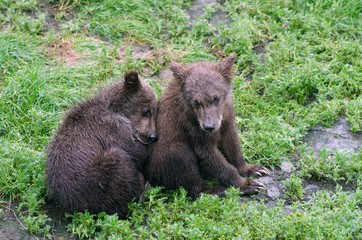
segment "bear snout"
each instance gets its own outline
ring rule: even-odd
[[[209,132],[213,132],[215,129],[215,124],[211,123],[205,123],[203,126],[204,130],[208,131]]]
[[[148,137],[149,141],[152,142],[156,142],[158,140],[158,136],[154,133],[151,133]]]

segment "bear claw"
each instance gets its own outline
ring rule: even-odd
[[[263,184],[259,182],[256,182],[256,183],[260,189],[266,189],[266,186]]]
[[[266,186],[263,184],[259,182],[252,180],[248,180],[248,186],[243,189],[241,188],[240,192],[240,196],[247,196],[254,195],[261,192],[261,191],[266,189]]]
[[[258,165],[253,165],[247,164],[242,167],[238,169],[239,174],[244,177],[247,176],[260,177],[264,175],[268,175],[270,172],[268,169],[262,166]]]
[[[270,174],[270,171],[264,167],[261,167],[261,169],[259,169],[254,173],[257,174],[259,176],[267,175]]]

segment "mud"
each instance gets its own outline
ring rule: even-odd
[[[14,206],[10,205],[10,206],[1,205],[0,208],[0,240],[34,240],[39,239],[29,233],[25,228],[23,223],[20,220],[16,214],[16,210],[14,210]]]
[[[51,4],[47,1],[41,1],[38,6],[39,6],[40,11],[45,14],[46,31],[48,31],[52,30],[56,33],[60,32],[61,30],[61,24],[74,18],[75,14],[76,14],[76,10],[69,6],[66,6],[62,7],[58,5],[54,4]],[[62,15],[61,19],[57,19],[61,17]]]
[[[187,15],[189,19],[188,23],[190,27],[194,24],[196,19],[200,16],[204,15],[205,13],[205,6],[209,4],[219,4],[219,1],[213,0],[196,0],[191,3],[190,9],[187,10]],[[215,12],[212,15],[210,19],[208,19],[209,24],[216,27],[220,26],[221,21],[222,22],[228,25],[231,24],[231,20],[228,17],[227,18],[228,14],[225,10],[221,9],[220,9]]]
[[[65,218],[64,214],[58,209],[57,204],[52,201],[49,201],[45,207],[45,212],[46,210],[48,217],[52,220],[47,224],[51,226],[51,231],[50,233],[52,237],[52,239],[61,240],[68,240],[66,239],[73,240],[78,239],[77,237],[73,236],[67,230],[67,226],[71,223],[71,219]]]
[[[334,152],[342,152],[348,154],[349,151],[359,152],[361,148],[362,142],[362,133],[353,133],[349,131],[350,125],[345,118],[339,118],[331,128],[326,128],[319,125],[311,129],[307,135],[305,136],[304,140],[313,150],[319,156],[320,148],[325,147],[327,151]]]
[[[167,68],[168,69],[164,68],[166,69],[162,69],[159,74],[154,76],[150,77],[150,79],[155,80],[160,83],[164,85],[166,85],[169,80],[173,78],[173,75],[171,70]]]
[[[131,47],[131,57],[134,58],[148,58],[152,57],[155,53],[148,45],[135,45]],[[117,51],[117,55],[119,59],[121,62],[125,62],[127,59],[126,54],[127,56],[127,50],[129,46],[123,45],[119,47],[119,48]]]
[[[259,55],[258,61],[260,64],[264,64],[265,62],[265,54],[271,51],[266,48],[270,48],[269,44],[269,40],[265,40],[264,42],[260,42],[257,46],[253,48],[253,52]]]
[[[205,11],[204,9],[206,4],[216,3],[218,1],[214,0],[197,0],[192,2],[190,8],[187,12],[187,14],[189,18],[189,25],[193,25],[195,21],[196,18],[203,15]]]
[[[260,42],[258,45],[253,48],[253,52],[258,55],[258,63],[260,64],[264,64],[265,62],[265,54],[271,51],[267,49],[270,48],[269,44],[269,40],[265,40],[264,42]],[[255,72],[253,69],[255,68],[255,64],[253,62],[251,65],[251,69],[252,69],[248,75],[245,77],[246,81],[252,81],[253,79],[253,75]],[[263,95],[264,91],[264,89],[262,89],[260,93],[260,95]]]
[[[0,240],[35,240],[44,239],[67,240],[79,239],[76,237],[71,235],[67,230],[67,225],[70,224],[70,220],[65,218],[56,207],[56,205],[52,202],[48,202],[44,209],[51,221],[48,221],[46,224],[51,226],[50,235],[50,239],[43,236],[37,236],[29,233],[26,229],[25,225],[21,219],[17,210],[18,204],[14,203],[5,205],[0,205]]]
[[[47,58],[53,58],[60,62],[62,62],[66,65],[71,66],[83,64],[85,59],[87,58],[87,55],[79,52],[74,49],[74,42],[71,40],[67,40],[63,38],[61,39],[55,40],[52,42],[46,45],[44,51]]]

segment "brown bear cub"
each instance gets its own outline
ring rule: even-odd
[[[87,209],[92,213],[103,211],[112,214],[117,212],[122,219],[128,214],[127,204],[133,200],[139,198],[144,189],[143,167],[148,158],[147,144],[157,140],[155,128],[155,116],[157,105],[157,99],[152,88],[133,71],[126,74],[124,81],[119,81],[111,85],[92,98],[72,108],[67,114],[62,124],[49,145],[47,153],[46,174],[46,180],[49,186],[50,194],[60,205],[65,212],[83,211]]]
[[[241,176],[260,176],[270,172],[262,166],[248,164],[243,160],[237,129],[234,120],[234,112],[231,85],[232,79],[232,68],[236,54],[232,54],[227,58],[217,64],[206,62],[201,62],[186,66],[175,63],[171,63],[170,67],[173,72],[174,80],[169,83],[159,102],[156,124],[159,140],[155,143],[150,145],[150,158],[145,174],[153,185],[163,186],[167,189],[175,189],[181,186],[187,190],[190,197],[194,199],[203,191],[204,179],[211,177],[220,181],[225,187],[234,186],[240,188],[244,194],[254,194],[263,189],[264,185],[256,181],[244,178]]]

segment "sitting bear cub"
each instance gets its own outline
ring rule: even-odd
[[[232,68],[236,54],[232,54],[227,58],[217,64],[206,62],[201,62],[186,66],[175,63],[171,63],[170,67],[173,72],[174,80],[169,83],[159,103],[156,124],[159,140],[155,143],[150,145],[150,158],[145,174],[152,184],[163,186],[167,189],[175,189],[181,186],[188,190],[188,195],[194,199],[203,191],[204,179],[211,178],[219,180],[225,187],[234,186],[240,188],[244,194],[255,194],[265,186],[257,181],[243,178],[242,176],[259,176],[270,173],[266,168],[258,165],[251,165],[245,162],[242,156],[238,134],[234,119],[235,118],[233,104],[231,87],[232,77]]]
[[[104,211],[110,214],[118,213],[121,218],[125,217],[128,212],[127,204],[134,199],[138,199],[144,190],[144,178],[142,173],[144,165],[148,158],[147,144],[157,140],[155,128],[155,114],[157,106],[157,99],[152,89],[137,73],[132,71],[125,75],[125,80],[116,82],[103,90],[96,96],[73,107],[67,114],[62,124],[52,140],[47,150],[46,179],[49,186],[50,194],[60,205],[65,212],[83,211],[87,209],[92,213]]]

